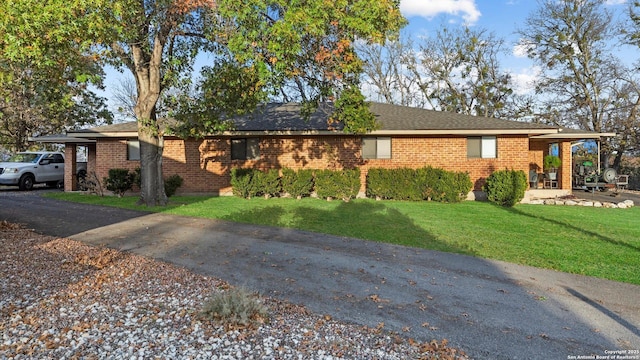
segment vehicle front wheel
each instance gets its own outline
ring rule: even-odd
[[[33,189],[35,178],[31,175],[26,174],[21,177],[19,182],[19,186],[20,190],[26,190],[28,191]]]

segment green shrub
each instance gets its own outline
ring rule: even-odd
[[[343,199],[345,202],[357,196],[360,186],[360,169],[346,169],[344,170],[316,170],[314,173],[314,181],[316,194],[321,198],[330,198]]]
[[[447,202],[452,203],[459,202],[465,199],[468,193],[472,188],[473,184],[468,173],[460,172],[453,172],[431,167],[427,167],[419,170],[422,175],[418,177],[424,180],[423,191],[423,197],[426,199],[441,202]]]
[[[385,199],[419,201],[424,199],[445,202],[458,202],[464,199],[473,186],[468,174],[460,172],[449,172],[439,168],[425,167],[417,169],[404,168],[394,169],[370,169],[367,176],[367,196]]]
[[[178,175],[179,174],[175,174],[171,176],[170,176],[164,180],[164,186],[167,197],[171,197],[175,194],[177,189],[183,184],[183,178]]]
[[[252,169],[234,168],[231,171],[231,184],[233,188],[233,194],[240,197],[247,198],[247,199],[257,195],[259,189],[257,189],[253,180],[254,175],[257,170]]]
[[[108,171],[108,177],[104,179],[104,183],[107,190],[111,191],[119,197],[122,197],[126,191],[131,190],[135,179],[135,173],[130,171],[126,169],[115,168]]]
[[[523,170],[500,170],[492,173],[487,179],[483,189],[487,194],[488,200],[499,205],[504,206],[512,207],[523,199],[527,186],[527,177]]]
[[[296,171],[285,167],[282,171],[281,185],[283,191],[296,198],[301,198],[310,195],[313,189],[313,172],[310,170],[300,170]]]
[[[225,291],[215,293],[206,301],[200,312],[200,318],[213,321],[227,329],[233,329],[255,327],[260,325],[268,320],[268,312],[266,307],[260,301],[258,296],[240,288],[231,288]]]
[[[268,198],[274,196],[278,195],[281,191],[281,183],[278,169],[271,169],[265,172],[259,171],[255,171],[252,180],[253,184],[253,188],[256,189],[256,194],[263,195]]]

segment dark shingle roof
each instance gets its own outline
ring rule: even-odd
[[[546,132],[559,128],[552,126],[452,113],[395,105],[376,103],[371,103],[370,108],[381,125],[380,131],[406,132],[431,130],[442,132],[450,131],[454,132],[459,131],[518,131],[529,132],[539,130]],[[236,126],[235,131],[244,132],[263,131],[325,131],[330,130],[327,121],[333,110],[333,106],[329,104],[322,104],[307,120],[300,116],[301,105],[296,103],[271,103],[261,106],[252,114],[234,119]],[[104,126],[72,132],[80,136],[95,133],[110,133],[137,132],[137,126],[135,122],[124,123]],[[334,125],[333,129],[341,131],[341,126]]]

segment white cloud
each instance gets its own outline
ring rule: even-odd
[[[627,2],[627,0],[606,0],[605,3],[607,5],[617,5],[626,4]]]
[[[456,16],[461,16],[466,22],[471,24],[476,22],[481,15],[474,0],[401,0],[400,7],[401,13],[407,17],[412,16],[419,16],[427,18],[431,18],[444,13]]]
[[[524,39],[521,38],[513,47],[512,52],[513,55],[518,58],[524,58],[528,57],[528,51],[531,50],[535,49],[535,44],[529,42]]]
[[[534,92],[535,86],[535,81],[540,77],[541,70],[537,65],[532,67],[521,70],[517,73],[511,73],[512,79],[514,83],[514,90],[517,94],[522,95]]]

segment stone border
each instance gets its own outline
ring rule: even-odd
[[[554,205],[577,206],[581,206],[603,208],[616,208],[623,209],[630,208],[635,206],[633,200],[626,200],[618,203],[608,202],[593,201],[580,199],[569,199],[565,200],[555,198],[557,199],[534,199],[529,201],[528,204],[541,205]]]

